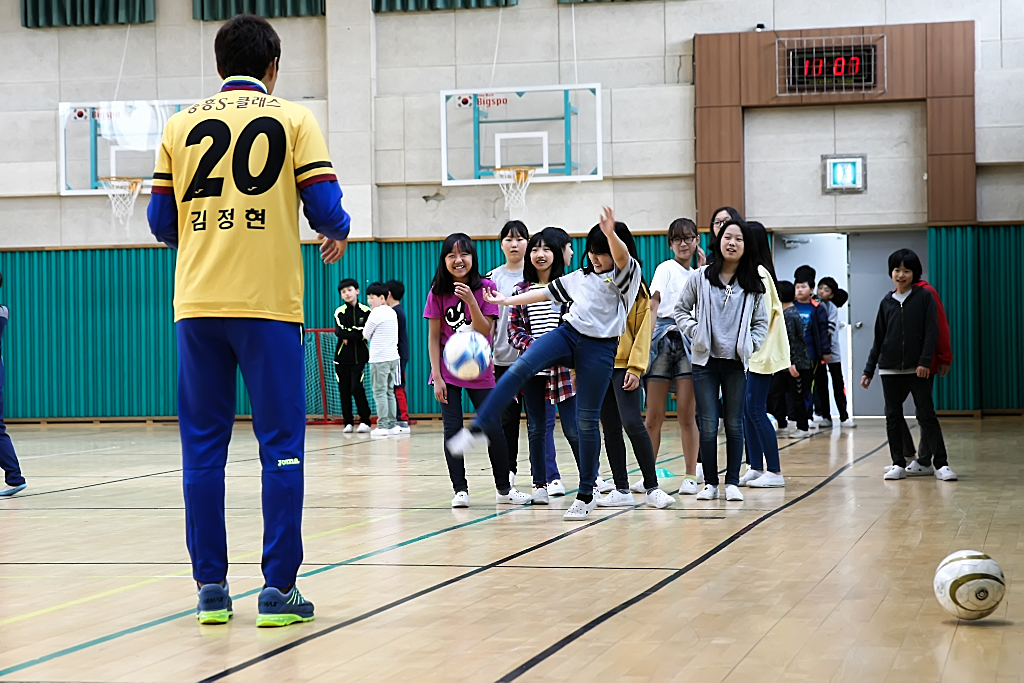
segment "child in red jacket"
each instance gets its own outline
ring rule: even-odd
[[[937,307],[939,334],[931,367],[931,373],[940,377],[945,377],[949,373],[953,358],[949,325],[941,299],[937,291],[926,281],[922,279],[913,284],[931,293]],[[931,463],[932,454],[926,439],[922,436],[919,446],[916,450],[918,454],[918,463],[925,467]],[[909,454],[915,453],[915,445],[905,418],[902,425],[904,449]]]

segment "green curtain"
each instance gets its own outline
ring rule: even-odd
[[[518,5],[518,0],[373,0],[373,11],[378,13],[385,12],[406,12],[436,10],[469,9],[502,7]]]
[[[992,226],[938,227],[929,229],[929,271],[931,282],[941,296],[950,326],[954,359],[949,376],[936,381],[936,408],[948,410],[1017,410],[1024,406],[1024,299],[1016,294],[1024,287],[1024,225]]]
[[[323,16],[325,12],[325,0],[192,0],[194,19],[204,21],[217,21],[226,20],[238,14],[247,13],[267,18],[313,16]]]
[[[122,24],[137,24],[153,22],[155,18],[155,0],[21,0],[21,25],[27,28],[37,28],[61,26],[88,26]]]

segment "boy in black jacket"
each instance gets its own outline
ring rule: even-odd
[[[340,282],[338,287],[342,302],[334,314],[336,327],[337,345],[335,356],[335,370],[340,392],[343,416],[345,424],[344,433],[352,433],[354,424],[352,404],[354,398],[360,419],[360,424],[355,431],[362,433],[370,433],[370,411],[363,383],[363,372],[369,357],[369,350],[363,335],[363,330],[371,309],[358,301],[359,290],[357,282],[353,279],[345,279]]]
[[[932,400],[933,379],[930,368],[938,336],[937,307],[930,293],[913,285],[921,279],[922,265],[916,253],[908,249],[901,249],[890,255],[888,265],[896,290],[887,294],[881,302],[875,325],[874,340],[861,381],[861,387],[868,389],[877,366],[882,377],[882,386],[885,403],[886,429],[893,465],[887,468],[884,478],[889,480],[934,474],[937,479],[945,481],[957,480],[957,476],[948,466],[945,445]],[[908,394],[913,395],[919,427],[933,452],[933,464],[925,467],[915,461],[908,465],[901,428],[903,403]]]

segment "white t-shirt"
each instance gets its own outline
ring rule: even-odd
[[[658,265],[653,276],[650,287],[652,297],[655,292],[660,292],[661,301],[658,308],[660,317],[671,317],[687,279],[696,271],[680,264],[673,258]]]
[[[556,279],[548,285],[546,293],[549,299],[561,303],[572,303],[564,320],[583,335],[596,338],[615,338],[620,336],[625,329],[627,314],[638,294],[641,283],[641,267],[632,257],[625,269],[614,268],[612,272],[587,274],[580,269]]]
[[[393,308],[385,304],[372,309],[366,321],[362,335],[369,341],[369,363],[392,361],[399,359],[398,348],[398,326],[397,315]]]
[[[519,352],[509,344],[508,337],[509,308],[502,305],[497,323],[493,346],[495,364],[501,366],[510,366],[519,358]],[[492,280],[501,294],[511,296],[516,286],[523,281],[523,269],[521,268],[517,271],[510,271],[505,266],[501,266],[488,273],[487,278]]]

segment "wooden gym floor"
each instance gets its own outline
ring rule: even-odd
[[[1024,423],[1018,418],[943,421],[953,467],[962,479],[952,484],[925,478],[883,482],[882,469],[890,461],[880,420],[866,420],[854,431],[823,433],[790,445],[782,452],[788,488],[747,492],[743,504],[678,497],[673,509],[598,509],[586,525],[560,519],[572,496],[547,507],[495,507],[484,456],[469,459],[474,507],[450,510],[451,489],[440,450],[439,423],[420,424],[411,437],[378,441],[343,435],[337,427],[310,427],[308,434],[304,564],[299,586],[316,605],[315,622],[276,630],[254,628],[261,531],[258,452],[248,423],[237,426],[228,469],[228,520],[235,616],[229,626],[198,626],[193,615],[196,599],[184,543],[179,444],[176,425],[15,426],[11,429],[30,485],[23,494],[0,503],[0,681],[409,681],[584,680],[621,681],[1021,681],[1024,673],[1024,583],[1014,586],[1015,569],[1024,562]],[[930,588],[934,569],[947,552],[966,548],[987,551],[1000,562],[1009,582],[1007,598],[995,614],[978,623],[959,622],[940,609]],[[658,465],[681,474],[683,460],[664,455]],[[566,483],[573,480],[567,449],[559,437]],[[678,436],[668,428],[663,448],[678,454]],[[524,446],[520,480],[529,480]]]

